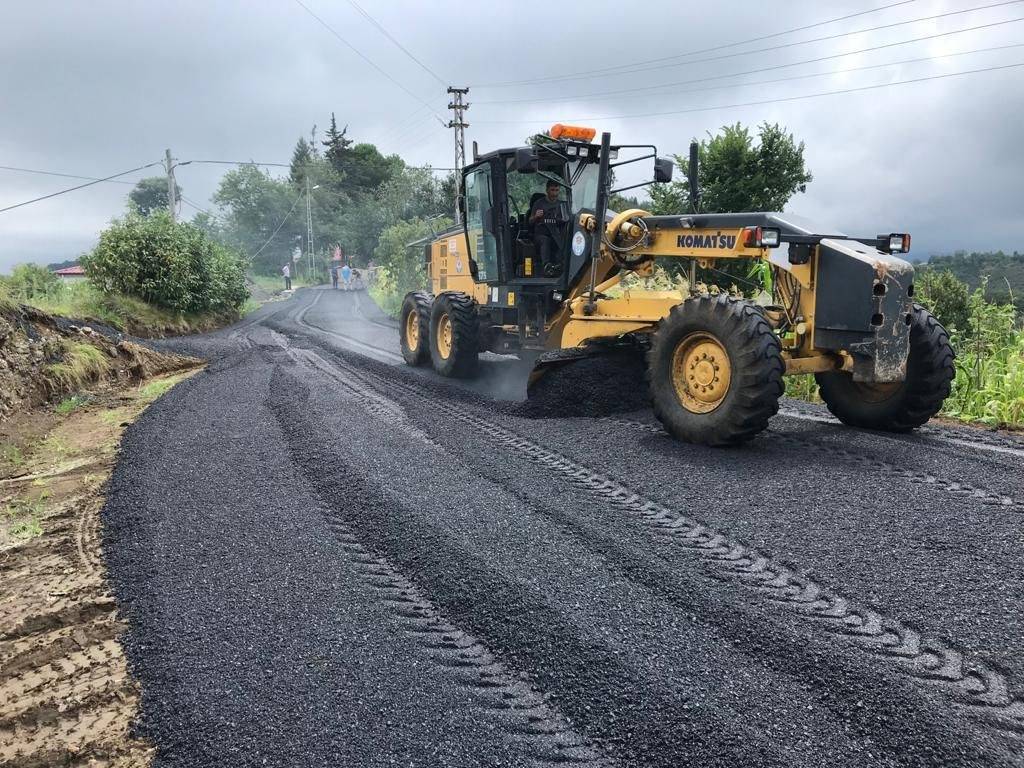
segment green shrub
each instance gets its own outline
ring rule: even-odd
[[[101,233],[99,242],[93,252],[81,259],[89,281],[104,293],[116,293],[139,298],[151,304],[181,313],[197,313],[238,309],[248,297],[241,260],[198,228],[188,223],[174,223],[166,212],[156,212],[147,217],[130,214]]]
[[[381,268],[374,284],[370,290],[371,295],[387,314],[397,315],[406,292],[428,288],[429,282],[423,259],[423,246],[409,247],[410,243],[433,234],[432,224],[418,218],[406,221],[400,221],[383,230],[374,253],[374,260]],[[450,223],[446,219],[433,222],[433,227],[446,227]]]
[[[52,296],[60,292],[63,287],[58,276],[46,268],[35,264],[22,264],[14,267],[10,276],[4,278],[4,285],[8,296],[17,301],[28,301]]]

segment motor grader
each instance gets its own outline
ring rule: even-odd
[[[459,200],[462,223],[422,244],[432,290],[408,293],[402,306],[400,329],[402,355],[409,365],[431,364],[441,376],[472,377],[481,352],[535,356],[538,371],[626,343],[645,349],[651,399],[655,413],[668,432],[685,441],[713,445],[736,444],[753,438],[777,411],[785,376],[815,375],[824,403],[842,422],[860,427],[900,432],[919,427],[938,412],[951,387],[953,354],[946,331],[926,309],[914,303],[913,267],[899,256],[908,252],[911,238],[903,232],[856,238],[806,223],[789,214],[758,212],[714,214],[700,212],[696,145],[692,145],[688,172],[692,212],[657,216],[641,210],[608,211],[610,195],[633,187],[613,189],[617,170],[630,163],[653,161],[653,184],[671,181],[673,164],[650,145],[613,145],[607,132],[594,144],[595,130],[556,124],[547,142],[479,154],[474,141],[473,162],[463,170]],[[759,265],[763,280],[757,301],[710,288],[698,276],[715,275],[729,263]],[[656,259],[671,264],[685,290],[624,289],[619,284],[628,274],[651,275]],[[551,182],[557,184],[565,222],[538,225],[531,211]],[[538,269],[537,226],[557,241],[555,269]]]

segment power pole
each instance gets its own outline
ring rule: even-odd
[[[470,107],[469,103],[463,100],[468,93],[469,88],[457,88],[449,86],[446,91],[453,96],[447,108],[453,111],[455,118],[448,122],[448,127],[453,128],[455,137],[455,171],[457,178],[457,184],[465,164],[465,144],[464,129],[470,126],[465,121],[465,111]],[[461,223],[461,213],[456,199],[455,219],[457,223]]]
[[[174,222],[176,217],[176,185],[174,173],[174,160],[171,155],[171,151],[168,147],[165,152],[165,165],[168,181],[168,205],[171,221]]]
[[[311,189],[309,176],[307,171],[306,180],[306,202],[307,236],[307,241],[309,253],[309,277],[311,285],[313,278],[315,265],[313,252],[314,248],[311,200]]]

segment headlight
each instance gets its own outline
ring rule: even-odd
[[[889,235],[889,253],[908,253],[910,249],[911,235],[904,233],[894,233]]]
[[[781,241],[781,233],[779,229],[775,228],[751,227],[746,227],[743,231],[743,243],[744,247],[753,248],[773,248],[778,247]]]

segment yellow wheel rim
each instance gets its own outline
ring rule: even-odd
[[[415,352],[419,345],[419,314],[414,310],[409,312],[406,322],[406,342],[409,350]]]
[[[731,382],[731,366],[728,354],[722,344],[711,334],[704,332],[695,332],[682,339],[673,353],[671,372],[676,393],[682,406],[693,413],[707,413],[717,409],[728,393]]]
[[[446,313],[440,317],[437,328],[437,345],[440,356],[444,359],[448,359],[452,350],[452,324],[449,315]]]

